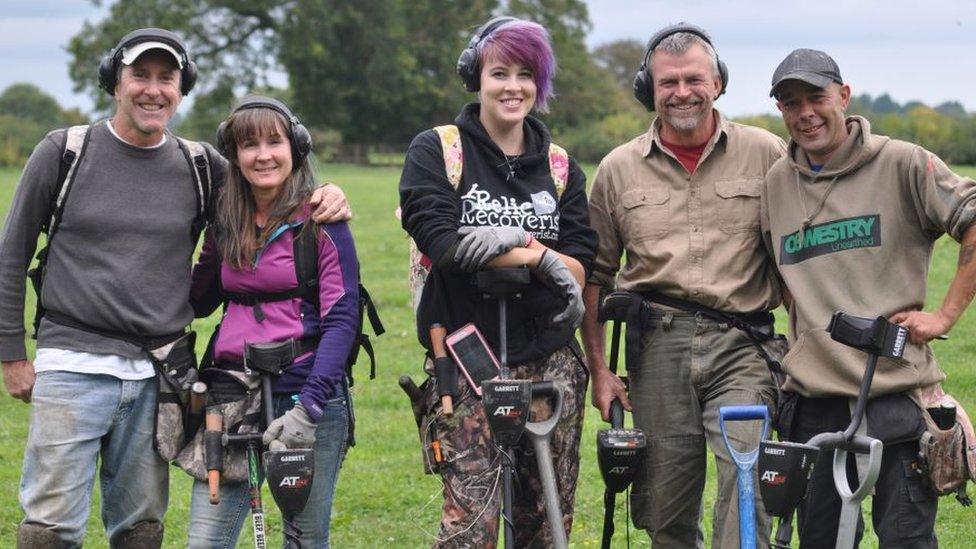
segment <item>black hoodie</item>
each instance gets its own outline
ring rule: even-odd
[[[597,246],[597,236],[589,227],[587,200],[585,193],[585,175],[574,160],[570,158],[569,175],[565,191],[559,199],[550,172],[548,153],[551,139],[545,124],[530,116],[523,123],[526,141],[525,153],[509,160],[489,136],[479,120],[480,104],[468,104],[454,121],[460,132],[463,154],[463,173],[459,188],[454,191],[447,177],[440,138],[434,130],[425,131],[415,138],[408,149],[399,187],[403,227],[434,264],[426,283],[417,313],[418,336],[422,345],[429,348],[429,330],[432,323],[441,323],[450,332],[470,322],[474,322],[495,350],[498,346],[498,307],[496,301],[484,299],[474,284],[473,276],[459,270],[453,258],[459,238],[458,229],[462,226],[521,226],[546,246],[578,260],[589,276]],[[573,339],[573,329],[554,329],[549,320],[564,307],[563,300],[534,278],[531,286],[508,307],[508,351],[511,365],[546,357]]]

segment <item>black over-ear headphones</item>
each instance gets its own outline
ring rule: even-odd
[[[680,23],[663,28],[650,38],[646,49],[640,67],[635,77],[633,86],[635,98],[650,111],[655,111],[653,77],[650,69],[649,58],[656,47],[669,36],[679,33],[689,33],[699,37],[715,49],[711,39],[704,29],[687,23]],[[725,93],[728,82],[728,69],[718,56],[716,51],[716,57],[721,83],[721,88],[718,95],[720,96]]]
[[[125,49],[143,42],[156,41],[166,44],[172,47],[182,59],[181,79],[180,84],[182,95],[187,95],[195,84],[197,77],[197,68],[195,63],[190,59],[184,42],[173,32],[158,28],[143,28],[131,32],[123,37],[117,45],[101,60],[98,71],[99,86],[110,95],[114,95],[119,66]]]
[[[478,46],[482,40],[501,25],[518,19],[513,17],[501,16],[492,19],[480,27],[472,37],[458,58],[457,71],[469,92],[476,92],[480,90],[480,68]]]
[[[218,126],[215,143],[218,152],[226,158],[230,157],[228,147],[232,142],[230,136],[226,135],[228,123],[231,116],[243,110],[261,108],[271,109],[279,113],[287,120],[289,125],[288,129],[292,155],[293,171],[297,170],[303,165],[313,146],[311,134],[308,130],[284,103],[274,98],[257,95],[251,95],[243,98],[231,112],[229,117]]]

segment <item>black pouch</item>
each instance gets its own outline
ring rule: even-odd
[[[167,461],[173,461],[187,442],[184,430],[184,417],[187,411],[191,386],[198,380],[197,361],[194,351],[196,336],[195,332],[190,331],[174,341],[147,352],[155,369],[158,388],[154,432],[154,446],[158,454]]]
[[[209,415],[215,413],[221,415],[224,432],[231,434],[244,434],[260,432],[262,419],[262,404],[261,391],[258,377],[249,375],[240,370],[223,369],[211,367],[201,371],[201,378],[208,383],[208,402],[206,411]],[[207,467],[205,443],[205,430],[199,429],[191,440],[178,454],[174,463],[196,479],[203,481],[207,481]],[[235,482],[245,482],[248,477],[246,450],[243,445],[234,444],[222,447],[222,481]]]

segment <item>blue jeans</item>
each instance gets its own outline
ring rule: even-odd
[[[302,532],[301,547],[328,548],[331,511],[340,465],[345,455],[349,420],[349,401],[348,390],[344,389],[342,395],[327,402],[324,413],[316,428],[315,455],[315,469],[311,493],[305,508],[296,518],[296,524]],[[236,546],[240,532],[250,510],[248,483],[221,484],[221,503],[213,506],[209,502],[208,487],[205,482],[195,481],[192,491],[188,547],[192,549],[230,549]],[[278,418],[295,405],[291,395],[275,395],[275,414]],[[272,498],[263,498],[263,506],[266,511],[275,505]]]
[[[157,385],[155,378],[133,381],[121,380],[110,375],[84,374],[55,370],[38,372],[32,395],[32,413],[20,487],[20,503],[25,513],[24,523],[43,527],[53,532],[69,545],[81,547],[89,514],[96,466],[99,462],[100,485],[102,497],[102,518],[110,544],[137,523],[145,521],[162,522],[168,501],[168,465],[156,453],[153,447]]]

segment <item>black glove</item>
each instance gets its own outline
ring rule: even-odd
[[[556,326],[570,326],[574,329],[578,328],[582,321],[584,313],[584,305],[581,288],[566,265],[562,262],[556,253],[546,249],[534,270],[544,283],[566,299],[567,303],[563,311],[556,315],[552,320]]]
[[[454,260],[459,264],[461,269],[467,272],[474,272],[481,269],[492,260],[516,247],[525,247],[530,241],[528,233],[520,227],[461,227],[459,233],[462,237],[457,247]]]

